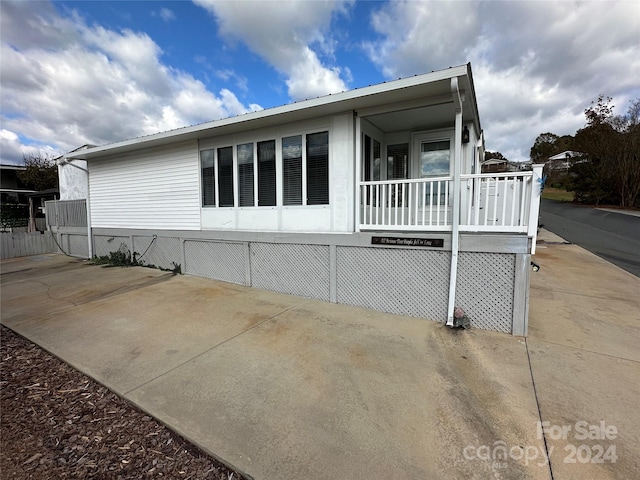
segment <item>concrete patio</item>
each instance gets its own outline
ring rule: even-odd
[[[575,246],[547,242],[543,236],[535,260],[543,268],[532,277],[529,339],[477,330],[451,330],[439,323],[317,301],[188,276],[177,276],[146,268],[103,268],[57,254],[2,260],[2,323],[58,356],[132,402],[225,463],[257,479],[379,478],[384,479],[464,478],[552,478],[624,478],[640,477],[640,414],[636,406],[640,393],[640,279]],[[577,439],[576,422],[601,426],[601,421],[618,429],[614,439]],[[540,419],[551,426],[572,427],[565,439],[539,433]],[[614,448],[617,459],[594,463],[598,445]],[[583,446],[575,463],[571,463],[571,449]],[[504,445],[507,458],[493,458]],[[551,469],[545,457],[550,451]]]

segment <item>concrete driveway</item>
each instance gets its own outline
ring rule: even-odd
[[[553,334],[553,326],[532,328],[537,338],[524,339],[480,330],[456,331],[430,321],[380,313],[187,276],[177,276],[146,268],[102,268],[63,256],[50,255],[2,261],[2,323],[40,345],[129,400],[222,461],[256,479],[299,479],[552,478],[546,454],[550,445],[554,478],[632,478],[638,476],[640,418],[635,405],[640,395],[637,347],[625,348],[631,359],[595,346],[597,337],[582,348],[564,345],[568,341]],[[564,464],[566,445],[579,445],[573,437],[557,441],[539,434],[540,415],[554,426],[577,421],[614,423],[619,432],[617,439],[596,442],[616,445],[617,462]],[[619,336],[638,333],[638,315],[634,324],[620,326]],[[592,389],[596,388],[597,402],[591,402]],[[532,324],[540,312],[532,308]],[[506,459],[492,458],[506,451]]]

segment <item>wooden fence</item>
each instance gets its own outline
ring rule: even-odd
[[[58,249],[50,232],[43,233],[0,233],[1,245],[0,258],[5,259],[17,257],[43,254],[48,253],[57,253]]]

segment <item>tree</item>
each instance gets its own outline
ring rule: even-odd
[[[605,202],[615,203],[623,207],[632,207],[638,205],[640,198],[640,98],[631,101],[627,113],[619,116],[614,116],[610,97],[601,96],[585,110],[586,126],[578,131],[575,136],[576,148],[586,156],[584,164],[575,165],[572,171],[574,178],[571,186],[577,198],[589,203],[598,203]]]
[[[25,187],[33,190],[40,191],[58,187],[58,171],[57,166],[51,157],[41,154],[24,154],[23,157],[26,169],[18,172],[18,176],[25,185]]]
[[[535,140],[530,152],[530,158],[533,163],[543,163],[556,153],[556,148],[555,144],[560,137],[553,133],[547,132],[539,135]]]
[[[570,135],[559,136],[553,133],[547,132],[541,134],[535,139],[534,144],[531,148],[530,153],[530,158],[533,163],[544,163],[551,157],[559,153],[566,151],[570,151],[574,149],[574,138]]]
[[[484,159],[486,160],[493,159],[508,160],[499,152],[485,151],[485,154]]]

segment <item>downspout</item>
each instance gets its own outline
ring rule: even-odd
[[[450,327],[454,327],[454,315],[459,247],[460,200],[460,192],[462,153],[462,100],[459,89],[457,77],[451,79],[451,90],[456,114],[455,119],[454,144],[453,181],[452,223],[451,246],[451,261],[448,309],[446,325]]]
[[[89,259],[93,259],[93,251],[92,232],[91,221],[90,198],[90,194],[89,171],[87,167],[86,169],[75,164],[70,160],[63,156],[63,159],[59,161],[59,165],[63,166],[68,165],[72,166],[86,173],[86,179],[87,195],[85,200],[86,206],[87,224],[88,246]],[[88,168],[88,161],[87,166]]]

